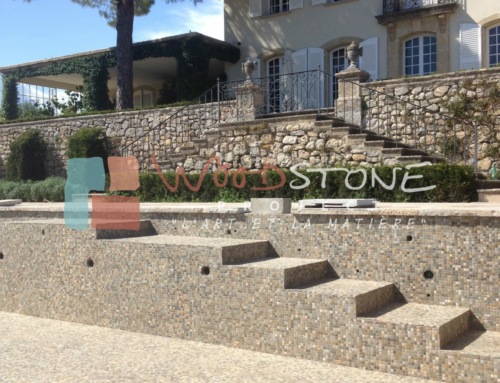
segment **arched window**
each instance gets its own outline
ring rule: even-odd
[[[268,113],[279,113],[281,109],[281,100],[280,83],[281,81],[280,76],[282,73],[282,65],[283,57],[277,57],[267,61],[267,74],[268,80],[267,84],[268,90]]]
[[[419,36],[406,41],[404,45],[404,75],[409,76],[433,74],[437,72],[437,45],[435,36]]]
[[[488,53],[489,51],[489,67],[496,66],[500,64],[500,25],[493,27],[488,30],[489,46]]]
[[[335,74],[347,69],[348,65],[348,61],[345,57],[346,48],[343,48],[331,51],[330,55],[331,71],[332,76],[331,77],[332,101],[333,103],[338,97],[339,92],[338,85],[338,80]]]

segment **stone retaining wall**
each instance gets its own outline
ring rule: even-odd
[[[454,117],[453,113],[446,108],[446,102],[459,100],[458,95],[463,94],[483,105],[483,109],[477,110],[478,115],[489,115],[493,123],[478,126],[478,152],[479,170],[484,173],[491,172],[493,164],[500,166],[500,104],[497,96],[496,102],[492,102],[495,98],[491,93],[491,88],[495,83],[500,89],[500,67],[480,70],[372,82],[363,84],[368,88],[382,93],[369,92],[366,88],[363,92],[365,102],[364,115],[366,127],[375,131],[379,130],[388,136],[409,144],[433,154],[435,141],[437,154],[452,159],[452,152],[457,151],[454,161],[463,159],[464,136],[466,136],[467,155],[466,163],[474,164],[474,131],[471,120],[464,120],[471,124],[466,127],[458,121],[454,121],[446,116]],[[381,93],[395,97],[390,99]],[[433,126],[438,128],[435,136]],[[457,134],[455,140],[454,126]]]
[[[5,176],[5,162],[9,152],[9,145],[11,141],[27,130],[39,129],[48,146],[48,155],[46,161],[46,167],[48,175],[66,177],[66,161],[67,139],[81,128],[88,127],[102,127],[106,132],[108,139],[108,155],[121,155],[121,147],[127,145],[177,112],[184,107],[172,107],[174,108],[155,109],[76,117],[0,125],[0,179]],[[192,129],[196,122],[203,121],[214,118],[213,113],[206,114],[206,110],[213,110],[213,104],[187,108],[178,119],[183,119],[183,123]],[[193,134],[200,135],[204,132],[202,124],[197,123],[198,130],[194,127]],[[141,160],[141,153],[133,153]],[[223,113],[220,117],[223,121],[225,117]]]

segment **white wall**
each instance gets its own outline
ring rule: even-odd
[[[293,51],[308,47],[322,47],[330,41],[338,38],[349,37],[355,37],[363,40],[374,37],[379,37],[379,78],[387,78],[387,27],[380,25],[375,17],[382,14],[383,0],[347,0],[329,5],[311,6],[311,0],[304,0],[304,8],[294,10],[286,14],[257,18],[249,18],[249,0],[225,0],[225,40],[229,42],[241,42],[241,61],[236,64],[226,64],[226,71],[230,80],[243,79],[241,71],[241,62],[247,57],[258,57],[264,53],[288,47]],[[460,23],[478,23],[482,20],[498,13],[498,20],[500,24],[500,0],[462,0],[464,5],[460,5],[456,13],[451,15],[449,19],[450,27],[450,65],[451,71],[458,71],[460,67]],[[486,58],[486,53],[483,46],[483,57]],[[263,0],[264,5],[269,0]],[[326,71],[331,72],[327,66]]]
[[[363,40],[379,36],[379,65],[381,78],[386,77],[387,55],[387,28],[379,25],[374,16],[382,14],[382,0],[349,0],[329,5],[318,5],[313,7],[310,0],[304,0],[304,8],[294,10],[286,14],[257,18],[249,18],[249,0],[225,0],[225,41],[232,42],[241,42],[241,61],[247,57],[257,57],[266,51],[271,51],[288,47],[293,51],[308,47],[321,47],[334,39],[346,37],[355,37]],[[226,70],[230,80],[242,79],[241,66],[242,61],[234,65],[226,64]]]

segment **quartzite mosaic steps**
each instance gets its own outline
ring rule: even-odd
[[[67,229],[61,220],[0,222],[0,242],[5,256],[0,262],[0,278],[12,282],[0,285],[0,310],[119,328],[159,335],[171,336],[388,372],[454,382],[497,382],[500,370],[498,333],[466,332],[471,314],[467,306],[426,304],[416,302],[387,304],[391,299],[398,300],[405,287],[401,282],[395,284],[380,279],[368,269],[372,260],[366,257],[358,278],[329,280],[331,269],[338,274],[336,260],[347,261],[353,250],[332,249],[336,242],[326,235],[328,245],[306,246],[304,232],[278,229],[267,233],[267,237],[249,234],[240,226],[253,216],[239,216],[231,236],[210,236],[211,230],[204,232],[194,226],[183,232],[180,220],[171,227],[168,214],[150,221],[160,234],[147,237],[97,240],[95,231],[75,232]],[[283,257],[286,247],[276,239],[286,234],[292,248],[300,242],[301,256],[275,258],[273,250]],[[225,249],[234,249],[237,255],[243,254],[237,265],[223,265],[222,254]],[[219,216],[192,214],[190,221],[208,216],[211,226]],[[210,267],[210,275],[201,275],[200,268],[203,264]],[[419,239],[420,227],[416,227],[408,233]],[[90,255],[94,258],[93,268],[85,264]],[[292,216],[280,216],[285,224]],[[380,248],[371,256],[382,256]],[[108,233],[109,238],[120,237],[115,233]],[[324,218],[311,216],[320,221],[323,227]],[[245,248],[254,249],[246,257]],[[410,250],[420,243],[413,241]],[[458,230],[461,225],[449,225]],[[467,224],[467,232],[474,225]],[[189,237],[178,234],[193,233]],[[378,261],[382,267],[385,258]],[[429,218],[430,223],[439,218]],[[413,272],[405,269],[408,276]]]
[[[357,280],[341,279],[333,279],[331,280],[326,280],[313,286],[304,288],[300,291],[309,295],[321,295],[348,298],[352,300],[349,304],[355,307],[351,316],[356,317],[369,312],[393,302],[395,298],[395,287],[393,283]]]

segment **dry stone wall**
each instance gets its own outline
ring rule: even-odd
[[[484,173],[491,172],[493,164],[500,166],[500,98],[495,89],[500,89],[500,67],[480,70],[373,82],[365,84],[368,88],[363,91],[364,105],[364,123],[365,127],[426,151],[456,161],[464,160],[470,164],[474,164],[474,117],[483,117],[478,126],[478,160],[479,170]],[[460,119],[454,120],[457,110],[464,112]],[[456,108],[452,109],[448,108],[450,101]]]
[[[5,162],[9,153],[9,145],[11,141],[27,130],[36,129],[40,130],[42,136],[48,145],[48,155],[46,161],[47,175],[66,177],[66,154],[68,138],[80,129],[87,127],[101,127],[105,130],[108,141],[108,155],[121,155],[121,147],[129,144],[166,120],[172,115],[178,112],[182,107],[174,108],[156,109],[66,118],[12,124],[0,125],[0,179],[5,177]],[[212,112],[206,112],[214,109],[204,105],[183,110],[178,116],[178,121],[191,129],[191,135],[199,136],[204,133],[204,126],[200,121],[211,121],[216,117]],[[141,162],[144,153],[140,151],[129,155],[136,155]],[[223,113],[220,118],[226,119]],[[178,126],[170,128],[174,131]],[[210,128],[210,122],[205,125]],[[163,134],[167,133],[163,130]]]

